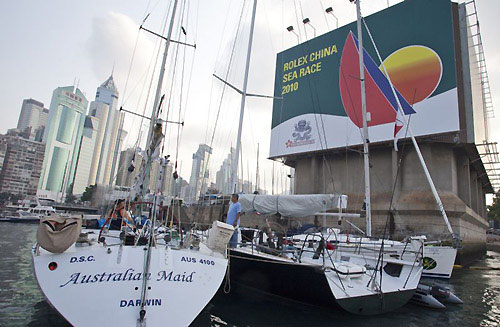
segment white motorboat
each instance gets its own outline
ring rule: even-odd
[[[52,215],[52,214],[56,214],[56,210],[51,206],[46,206],[42,205],[38,202],[37,206],[28,208],[29,209],[23,210],[21,209],[16,212],[20,213],[24,213],[38,216],[38,217]]]
[[[4,222],[23,223],[39,223],[42,216],[46,216],[56,214],[56,210],[50,206],[43,206],[38,202],[38,206],[28,208],[18,209],[14,215],[7,215],[0,219],[0,221]]]

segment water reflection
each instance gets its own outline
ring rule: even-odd
[[[464,305],[456,306],[448,305],[447,309],[440,311],[427,309],[409,304],[395,312],[373,317],[354,316],[335,308],[328,309],[309,306],[260,293],[234,284],[229,295],[218,293],[191,325],[196,327],[249,326],[348,326],[365,327],[382,326],[387,327],[398,326],[442,326],[446,325],[491,327],[500,325],[500,270],[480,270],[456,269],[451,282],[442,281],[438,283],[448,287],[464,301]],[[30,250],[35,239],[36,225],[29,225],[0,223],[0,322],[0,326],[66,326],[70,325],[61,316],[46,303],[34,279],[31,265]],[[488,267],[500,267],[500,254],[489,253],[489,258],[474,265],[481,268]]]
[[[71,326],[68,322],[55,311],[46,301],[43,300],[38,302],[34,305],[34,312],[30,320],[27,325],[28,327],[56,326],[60,327]]]

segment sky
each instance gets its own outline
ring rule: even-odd
[[[159,33],[165,33],[165,17],[171,1],[153,0],[96,0],[78,1],[56,0],[0,1],[0,68],[1,110],[0,132],[16,127],[23,99],[32,98],[42,102],[49,107],[53,89],[60,86],[78,85],[89,101],[94,100],[96,89],[112,72],[120,94],[119,103],[126,109],[150,116],[157,80],[157,73],[152,73],[158,54],[162,54],[159,38],[139,30],[139,26],[148,13],[144,27]],[[240,106],[240,96],[213,77],[214,73],[240,89],[242,85],[252,1],[234,0],[180,0],[173,39],[196,45],[195,47],[171,45],[162,92],[166,97],[163,116],[173,121],[185,121],[184,127],[179,129],[177,124],[168,124],[164,152],[170,154],[173,161],[177,161],[181,176],[189,180],[193,154],[201,143],[213,144],[213,151],[209,165],[211,180],[215,182],[215,175],[231,146],[235,145]],[[332,7],[341,27],[355,20],[355,6],[346,0],[260,0],[258,4],[248,87],[248,92],[269,95],[273,93],[276,53],[297,44],[297,37],[285,30],[287,26],[293,25],[302,41],[312,37],[314,30],[298,21],[305,17],[309,18],[318,35],[333,29],[336,24],[332,16],[323,14],[325,8]],[[242,137],[242,163],[244,179],[255,180],[257,146],[259,150],[260,181],[261,187],[271,191],[272,162],[266,159],[269,153],[272,99],[247,98]],[[494,105],[500,105],[500,47],[495,36],[498,29],[497,14],[500,9],[499,0],[480,0],[477,4]],[[144,134],[147,121],[127,114],[124,127],[128,132],[124,147],[136,145],[139,136]],[[275,162],[275,191],[280,192],[288,187],[288,168]],[[402,0],[371,0],[362,2],[362,11],[365,16]],[[500,140],[500,111],[490,122],[491,140]],[[186,35],[182,35],[178,23],[185,27]]]

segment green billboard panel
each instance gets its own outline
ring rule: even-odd
[[[408,0],[369,16],[365,19],[384,65],[380,61],[366,29],[363,27],[364,64],[369,133],[371,143],[394,139],[396,133],[405,133],[407,124],[399,131],[395,126],[398,108],[410,123],[413,132],[416,136],[450,132],[459,130],[458,106],[453,33],[452,8],[450,0]],[[357,26],[355,22],[278,53],[277,57],[273,108],[270,157],[274,157],[297,153],[362,144],[360,127],[362,127],[359,58],[360,51],[357,35]]]

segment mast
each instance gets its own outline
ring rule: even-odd
[[[365,190],[366,221],[366,234],[369,238],[371,235],[371,212],[370,189],[369,155],[369,149],[368,147],[369,139],[367,123],[366,97],[365,90],[364,64],[363,43],[361,19],[360,0],[356,0],[357,20],[357,28],[358,38],[360,75],[361,89],[361,103],[362,107],[363,129],[363,144],[364,166]]]
[[[155,151],[155,147],[150,145],[150,143],[154,142],[162,132],[157,130],[162,127],[156,126],[158,118],[158,105],[160,101],[161,92],[165,69],[166,61],[170,44],[178,1],[179,0],[174,0],[174,4],[167,37],[166,40],[164,53],[160,70],[158,83],[151,118],[146,147],[147,155],[144,175],[142,195],[143,197],[145,195],[149,186],[149,178],[153,154]],[[157,196],[155,193],[151,213],[151,229],[148,242],[147,250],[144,256],[144,261],[143,276],[148,276],[150,271],[151,257],[151,249],[153,245],[154,237],[154,228],[156,220],[156,214]],[[143,278],[141,290],[140,304],[139,323],[140,327],[145,325],[146,305],[146,301],[148,286],[148,278]],[[155,132],[156,137],[152,137]]]
[[[273,159],[272,168],[272,175],[271,179],[272,187],[272,195],[274,195],[274,181],[275,173],[274,169],[275,167],[275,163]]]
[[[248,77],[252,45],[254,28],[256,11],[257,4],[257,0],[254,0],[248,43],[247,54],[245,71],[241,102],[239,124],[237,138],[235,156],[235,162],[232,168],[231,183],[232,193],[235,193],[237,190],[237,176],[239,156],[241,144],[241,139],[242,127],[247,91]]]
[[[434,197],[448,230],[452,237],[454,242],[453,246],[458,246],[458,236],[454,233],[441,200],[432,179],[424,159],[417,142],[413,134],[405,116],[404,112],[401,112],[401,116],[403,120],[403,123],[407,126],[407,130],[418,156],[420,162]],[[397,110],[403,110],[399,99],[397,95],[393,84],[387,71],[384,63],[381,58],[380,54],[369,29],[365,22],[364,22],[367,32],[370,38],[376,52],[378,59],[381,63],[382,68],[384,73],[388,80],[391,87],[391,90],[396,100],[398,106]]]
[[[259,178],[260,180],[259,171],[259,142],[257,145],[257,154],[256,171],[256,178],[255,189],[258,193],[260,184]]]
[[[164,77],[166,62],[172,34],[176,11],[178,3],[178,0],[174,0],[172,15],[169,25],[169,28],[167,34],[164,53],[160,70],[159,75],[157,87],[151,117],[151,121],[147,137],[146,148],[148,147],[151,141],[153,128],[158,119],[157,115],[158,111],[158,106],[160,102],[163,81]],[[147,180],[144,182],[148,182],[149,178],[149,172],[146,178]]]

